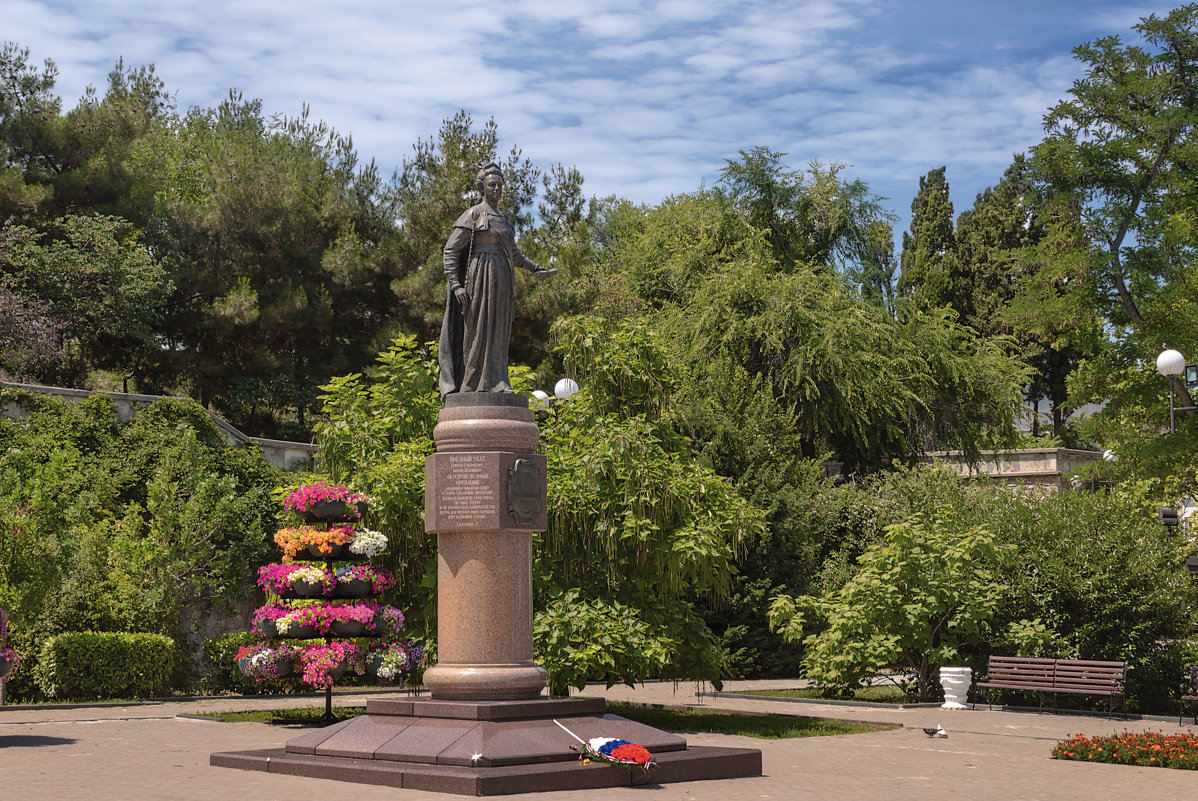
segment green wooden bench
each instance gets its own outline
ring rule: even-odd
[[[1190,669],[1189,683],[1182,682],[1179,711],[1179,724],[1181,726],[1186,705],[1198,700],[1198,665],[1192,665]],[[1194,715],[1195,725],[1198,725],[1198,711]]]
[[[1109,661],[990,656],[986,677],[974,683],[975,690],[987,689],[991,708],[994,690],[1011,690],[1035,692],[1039,702],[1038,711],[1043,711],[1044,697],[1052,694],[1054,711],[1057,706],[1057,695],[1068,694],[1102,696],[1108,698],[1108,716],[1112,716],[1116,699],[1122,705],[1127,666],[1125,661]]]

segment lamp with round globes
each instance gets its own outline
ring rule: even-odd
[[[1172,349],[1167,349],[1159,354],[1157,358],[1156,365],[1158,372],[1163,376],[1168,377],[1181,375],[1184,371],[1186,366],[1185,358],[1179,351]]]
[[[1175,402],[1175,392],[1174,383],[1182,374],[1187,372],[1193,365],[1187,365],[1185,358],[1180,352],[1174,349],[1166,349],[1159,354],[1156,361],[1156,365],[1158,372],[1169,380],[1170,394],[1169,398],[1170,412],[1170,434],[1176,433],[1175,422],[1175,415],[1177,410],[1188,411],[1198,411],[1198,407],[1192,406],[1176,407]]]
[[[554,391],[555,398],[565,401],[579,391],[579,385],[573,380],[569,378],[562,378],[555,384]]]

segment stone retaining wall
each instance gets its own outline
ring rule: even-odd
[[[220,432],[231,445],[239,445],[252,442],[260,446],[263,457],[273,465],[282,469],[290,469],[301,467],[314,458],[317,448],[314,444],[276,440],[248,436],[220,417],[205,409]],[[123,423],[131,420],[141,408],[165,397],[187,401],[192,399],[165,396],[108,392],[115,403],[118,417]],[[78,403],[94,393],[87,390],[14,383],[0,381],[0,387],[52,395],[73,403]],[[25,413],[18,404],[7,403],[0,412],[7,417],[22,417]]]

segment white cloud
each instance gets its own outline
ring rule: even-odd
[[[130,66],[153,63],[182,107],[215,105],[235,86],[248,98],[261,97],[266,113],[298,114],[304,103],[337,130],[351,134],[364,161],[375,158],[386,175],[411,152],[411,144],[436,132],[442,120],[464,107],[479,124],[494,115],[505,150],[517,142],[537,165],[578,164],[589,191],[651,202],[713,182],[724,160],[759,143],[790,152],[796,169],[813,159],[844,162],[904,214],[920,174],[947,163],[958,210],[964,210],[978,190],[997,181],[1010,156],[1037,142],[1042,115],[1080,73],[1068,50],[1102,32],[1129,36],[1129,26],[1153,8],[1122,0],[1014,0],[1019,10],[1009,13],[927,0],[898,4],[885,0],[519,0],[506,4],[451,6],[381,0],[335,5],[324,2],[85,0],[5,0],[3,36],[30,47],[34,58],[52,57],[60,67],[59,91],[70,105],[88,83],[103,87],[106,73],[119,56]]]

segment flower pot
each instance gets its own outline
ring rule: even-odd
[[[364,518],[369,508],[368,501],[359,501],[355,504],[358,515],[359,520],[360,519]]]
[[[339,595],[356,598],[365,597],[371,594],[373,590],[372,582],[354,578],[346,580],[339,581],[336,586],[336,590]]]
[[[384,655],[380,654],[373,656],[366,661],[365,666],[366,672],[371,676],[377,677],[378,671],[382,666],[384,659]]]
[[[332,667],[328,670],[328,674],[333,678],[339,678],[345,674],[348,668],[348,662],[342,659],[338,664]]]
[[[313,504],[309,511],[319,519],[326,520],[332,520],[346,517],[348,511],[346,502],[342,501],[320,501]]]
[[[240,670],[243,674],[247,674],[246,673],[250,659],[249,657],[243,657],[237,661]]]
[[[323,595],[323,583],[311,582],[304,580],[296,580],[291,583],[291,589],[297,596],[305,598],[315,598]]]
[[[278,674],[279,679],[290,675],[294,672],[295,664],[294,660],[287,659],[289,660],[280,660],[277,664]]]
[[[359,621],[352,620],[346,621],[333,621],[330,625],[330,631],[333,635],[350,637],[359,635],[364,631],[365,625]]]
[[[268,637],[276,637],[280,635],[275,621],[269,619],[261,618],[254,621],[253,624],[261,636]]]
[[[317,636],[317,627],[311,624],[292,624],[286,633],[281,633],[280,636],[295,639],[309,639]]]
[[[941,684],[944,692],[944,702],[941,708],[946,709],[963,709],[967,708],[965,703],[971,682],[971,669],[967,667],[941,667],[939,671]]]
[[[0,679],[7,677],[16,664],[16,660],[11,660],[0,657]]]
[[[317,560],[331,560],[337,558],[343,551],[345,545],[337,543],[328,545],[329,550],[325,551],[316,545],[309,545],[306,550],[307,556]]]

